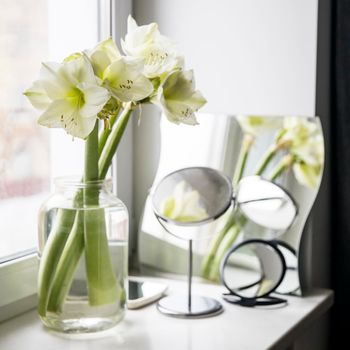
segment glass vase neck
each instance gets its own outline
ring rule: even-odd
[[[111,178],[99,180],[89,181],[84,181],[81,177],[75,176],[65,176],[63,177],[58,177],[54,179],[54,183],[57,190],[62,189],[62,190],[67,189],[87,189],[87,188],[91,189],[106,190],[111,191],[112,189],[112,180]]]

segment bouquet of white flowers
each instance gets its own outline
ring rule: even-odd
[[[179,55],[173,42],[161,34],[156,23],[140,26],[129,15],[128,22],[128,32],[121,44],[124,54],[123,56],[111,38],[98,43],[95,48],[70,55],[60,63],[42,63],[40,78],[24,93],[35,108],[42,111],[37,123],[50,128],[62,128],[70,135],[85,140],[85,167],[82,181],[86,182],[104,179],[133,110],[143,104],[152,103],[160,107],[167,119],[174,123],[196,124],[195,112],[207,102],[201,93],[195,89],[193,70],[185,71],[183,57]],[[39,314],[44,317],[47,312],[59,313],[70,286],[77,263],[84,251],[85,256],[89,301],[90,305],[103,305],[112,302],[118,295],[118,286],[112,271],[110,260],[102,256],[108,256],[108,245],[99,237],[98,243],[94,234],[89,234],[86,226],[93,226],[104,221],[104,217],[96,211],[82,217],[79,212],[61,210],[57,216],[56,224],[51,228],[48,241],[41,257],[38,282]],[[83,190],[73,198],[77,202],[84,200],[84,205],[99,204],[95,191]],[[85,239],[80,239],[78,233],[84,225]],[[103,123],[104,128],[99,132],[99,121]],[[97,276],[102,270],[103,276]]]

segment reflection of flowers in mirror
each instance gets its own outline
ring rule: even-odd
[[[277,117],[269,117],[253,115],[246,116],[242,115],[237,115],[237,119],[242,129],[245,134],[249,134],[255,137],[261,135],[261,133],[277,129],[281,127],[282,123],[281,118]]]
[[[289,151],[292,157],[289,166],[293,166],[293,172],[298,182],[302,185],[312,188],[316,188],[319,184],[324,162],[324,146],[320,128],[316,123],[305,118],[291,117],[286,117],[284,120],[284,130],[286,131],[282,136],[280,140],[290,144]]]
[[[200,195],[197,190],[193,190],[187,182],[183,180],[176,185],[174,189],[173,194],[164,200],[161,207],[161,212],[164,216],[179,222],[195,222],[203,220],[208,218],[208,214],[205,209],[201,201]]]
[[[255,173],[248,175],[258,175],[271,181],[278,181],[283,174],[288,174],[290,168],[298,184],[311,190],[316,190],[320,184],[324,163],[324,145],[321,127],[317,118],[311,118],[294,116],[278,117],[251,116],[238,116],[237,120],[242,132],[242,139],[233,177],[233,185],[237,186],[242,178],[246,175],[247,161],[256,163]],[[239,233],[245,225],[245,221],[239,221],[236,214],[228,219],[224,229],[217,233],[210,245],[209,250],[203,260],[202,269],[202,275],[212,280],[218,280],[220,262],[225,253],[235,241]],[[260,159],[252,158],[252,146],[261,137],[269,133],[273,139],[271,143],[266,146]]]

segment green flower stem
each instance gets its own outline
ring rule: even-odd
[[[201,273],[202,277],[207,278],[209,278],[211,267],[217,253],[217,251],[221,243],[221,242],[229,230],[234,223],[234,214],[230,212],[230,215],[225,225],[215,236],[212,240],[210,244],[208,253],[206,255],[203,259],[201,267]]]
[[[220,243],[211,266],[209,275],[209,279],[213,281],[217,281],[219,280],[220,272],[220,267],[222,259],[223,258],[225,254],[235,241],[240,232],[241,227],[237,224],[233,224],[229,229],[225,235]]]
[[[275,155],[279,148],[274,144],[272,145],[271,145],[263,156],[263,157],[258,166],[255,172],[256,175],[262,175],[268,165]]]
[[[60,257],[67,240],[75,219],[76,214],[75,210],[59,209],[55,220],[55,224],[50,233],[41,257],[38,274],[38,311],[39,315],[44,317],[46,314],[50,294],[51,290],[51,286],[55,271]]]
[[[110,258],[107,238],[105,232],[105,221],[103,211],[99,210],[94,210],[92,215],[86,223],[85,236],[85,245],[86,265],[88,281],[89,300],[91,305],[100,305],[115,302],[120,294],[120,289],[113,272],[112,266]],[[105,178],[113,157],[123,135],[131,115],[133,109],[131,103],[128,103],[116,121],[113,119],[113,125],[111,130],[105,141],[104,147],[100,155],[97,169],[99,169],[99,179]]]
[[[81,257],[84,247],[84,213],[81,211],[76,212],[72,211],[75,216],[73,227],[70,227],[69,234],[66,244],[60,257],[52,283],[51,291],[47,308],[48,311],[58,313],[62,311],[62,306],[67,294],[68,294],[76,268]]]
[[[271,181],[275,181],[278,177],[280,177],[283,172],[291,167],[294,162],[294,158],[292,155],[288,154],[289,155],[284,156],[272,171],[269,178],[270,178]]]
[[[96,306],[115,303],[118,299],[120,292],[120,288],[113,270],[106,233],[105,213],[103,209],[93,209],[85,212],[84,228],[85,246],[85,256],[89,302],[91,306]]]
[[[104,147],[99,159],[98,167],[99,171],[99,178],[104,179],[107,173],[114,155],[127,125],[130,118],[131,113],[133,109],[131,103],[128,103],[125,107],[123,111],[120,115],[116,123],[114,124],[110,134],[107,139]]]
[[[86,186],[84,193],[84,200],[85,208],[89,209],[84,211],[84,230],[85,252],[85,262],[87,278],[87,283],[90,305],[94,306],[112,303],[117,301],[117,282],[113,271],[106,231],[105,217],[104,210],[98,208],[99,202],[99,189],[94,186]],[[84,176],[85,182],[97,180],[99,177],[99,163],[98,140],[98,124],[96,121],[96,125],[93,131],[89,136],[86,142],[85,157],[85,171]],[[107,146],[110,139],[113,135],[113,130],[107,139],[105,146]],[[113,152],[110,158],[109,165],[117,147],[109,152]],[[122,132],[119,137],[121,138]]]
[[[205,278],[209,278],[211,267],[217,253],[217,251],[222,241],[229,230],[234,224],[234,216],[232,212],[229,217],[225,225],[221,231],[215,236],[211,242],[208,253],[207,253],[202,262],[201,271],[201,275]],[[254,140],[253,136],[249,134],[245,134],[243,138],[242,145],[239,156],[234,176],[233,181],[234,186],[238,184],[243,175],[246,164],[252,144],[253,144]]]
[[[90,133],[85,142],[85,150],[84,173],[84,180],[85,182],[98,180],[98,161],[99,157],[98,148],[98,122],[96,121],[95,127],[91,133]],[[90,204],[85,202],[87,200],[86,196],[90,197],[89,196],[90,188],[86,188],[84,195],[84,204]],[[94,196],[92,204],[96,204],[96,196]]]
[[[241,179],[243,175],[248,157],[249,153],[249,152],[254,141],[254,137],[253,136],[249,134],[245,134],[243,138],[242,144],[235,171],[233,179],[233,185],[236,186]]]

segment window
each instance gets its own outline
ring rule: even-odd
[[[48,57],[48,42],[47,5],[46,0],[37,1],[36,7],[29,1],[21,0],[14,2],[9,0],[5,0],[0,16],[1,35],[0,44],[1,56],[0,97],[0,211],[2,219],[0,223],[0,230],[2,237],[0,248],[0,259],[9,260],[12,256],[35,246],[35,235],[28,231],[28,228],[35,226],[36,211],[48,189],[50,172],[49,165],[49,137],[35,122],[35,113],[22,94],[22,92],[36,77],[41,59]],[[17,220],[20,215],[21,220]]]
[[[81,173],[83,166],[83,142],[79,140],[72,141],[62,130],[53,130],[49,132],[36,124],[37,113],[26,100],[22,93],[38,76],[41,61],[61,61],[67,54],[94,46],[97,41],[114,33],[119,38],[125,28],[127,15],[131,12],[130,2],[119,0],[5,0],[1,3],[0,22],[0,145],[0,280],[5,287],[0,290],[0,321],[34,306],[35,300],[37,263],[35,253],[37,242],[37,216],[40,205],[49,194],[53,177]],[[122,153],[118,162],[124,161]]]

